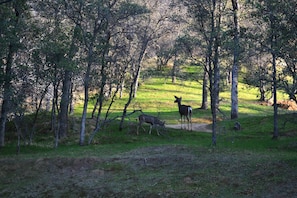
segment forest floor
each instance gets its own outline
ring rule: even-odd
[[[74,157],[50,157],[20,158],[19,156],[0,159],[0,197],[294,197],[297,193],[297,179],[296,162],[283,158],[277,154],[257,153],[248,151],[244,152],[220,150],[209,148],[189,147],[178,145],[164,145],[138,148],[125,152],[108,156],[100,156],[100,149],[97,156]]]

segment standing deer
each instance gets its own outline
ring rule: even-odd
[[[142,125],[142,123],[145,123],[143,122],[150,124],[150,127],[149,134],[151,134],[152,127],[156,126],[157,125],[162,126],[160,127],[164,127],[165,126],[165,122],[161,121],[161,120],[154,116],[142,114],[138,117],[139,123],[137,127],[137,135],[139,134],[138,131],[140,125],[143,129],[145,132],[145,130]],[[157,134],[160,135],[159,130],[158,132],[158,128],[155,130],[157,130]]]
[[[192,114],[192,107],[188,105],[182,105],[181,103],[182,97],[178,98],[180,97],[174,96],[176,100],[173,102],[178,104],[178,107],[181,119],[181,129],[182,127],[183,118],[182,120],[183,116],[184,118],[184,123],[186,118],[187,118],[188,126],[188,130],[189,128],[189,123],[191,126],[191,131],[192,129],[192,122],[191,118]]]

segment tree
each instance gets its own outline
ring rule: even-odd
[[[270,63],[272,67],[273,97],[274,116],[274,120],[273,139],[277,139],[279,134],[278,133],[278,114],[277,95],[278,83],[277,64],[281,59],[281,52],[284,47],[282,47],[286,42],[288,37],[291,41],[291,38],[296,38],[293,32],[288,31],[292,26],[286,24],[286,16],[290,16],[290,21],[292,16],[287,13],[287,8],[291,7],[288,5],[295,5],[292,7],[296,7],[296,1],[292,0],[293,1],[289,2],[274,0],[276,1],[272,1],[266,2],[267,1],[262,1],[255,3],[256,10],[254,16],[258,17],[257,19],[261,21],[263,26],[265,26],[267,30],[262,34],[261,46],[266,52],[270,54],[271,58],[270,59]]]
[[[193,30],[199,33],[200,43],[204,48],[205,64],[204,68],[208,75],[209,79],[209,89],[211,101],[212,123],[212,144],[216,146],[216,136],[217,118],[217,114],[219,106],[219,95],[220,69],[220,65],[219,58],[220,60],[221,37],[221,23],[223,7],[223,1],[219,0],[205,1],[193,1],[189,0],[184,2],[188,8],[188,12],[190,13],[194,20]]]
[[[24,26],[22,17],[26,14],[26,1],[23,0],[18,2],[14,1],[8,1],[0,3],[0,13],[1,30],[0,28],[1,57],[4,57],[1,62],[1,84],[3,91],[3,96],[1,109],[0,126],[0,147],[3,147],[5,144],[5,127],[8,113],[13,110],[12,109],[13,90],[12,83],[13,79],[15,55],[22,46],[21,43],[21,39]]]
[[[239,7],[238,0],[232,0],[233,16],[234,26],[233,47],[233,58],[232,75],[232,79],[231,98],[231,119],[237,119],[238,117],[238,76],[239,58],[240,49],[239,44],[239,37],[240,33],[238,21],[239,19],[238,20]]]
[[[296,94],[297,92],[297,65],[296,61],[297,57],[297,34],[295,28],[297,24],[297,17],[295,12],[297,8],[297,4],[296,0],[290,1],[282,1],[279,7],[278,12],[280,12],[281,19],[282,19],[278,25],[280,33],[279,34],[279,44],[278,44],[280,48],[279,52],[279,56],[285,64],[284,68],[282,71],[283,75],[279,75],[280,79],[280,87],[283,88],[288,95],[289,99],[291,99],[297,102]]]

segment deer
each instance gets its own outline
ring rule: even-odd
[[[181,119],[181,128],[182,130],[182,125],[183,119],[182,119],[184,116],[184,123],[186,118],[187,119],[188,127],[189,130],[189,123],[191,126],[191,131],[192,129],[192,119],[191,121],[192,113],[192,107],[188,105],[183,105],[181,104],[182,98],[183,97],[178,98],[180,97],[175,96],[174,95],[175,99],[174,103],[177,103],[178,105],[178,107]]]
[[[142,127],[144,131],[145,131],[145,130],[142,125],[143,123],[147,123],[151,125],[150,126],[149,134],[151,134],[152,127],[159,125],[159,126],[163,127],[165,126],[165,122],[160,120],[160,119],[154,116],[143,114],[141,116],[140,114],[138,118],[139,122],[139,123],[137,127],[137,135],[139,134],[138,130],[140,126]],[[156,131],[157,129],[157,134],[160,135],[160,134],[157,127]]]

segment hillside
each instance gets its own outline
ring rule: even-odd
[[[8,145],[0,151],[0,161],[1,165],[0,176],[0,197],[38,197],[42,196],[55,197],[206,197],[294,197],[297,192],[295,187],[297,183],[297,162],[296,157],[297,147],[295,114],[286,110],[280,110],[280,138],[276,141],[271,139],[273,127],[272,118],[272,107],[261,105],[257,100],[257,93],[255,88],[240,84],[240,116],[238,120],[243,128],[237,132],[233,130],[233,122],[222,115],[227,114],[230,108],[230,102],[228,98],[228,91],[222,93],[221,111],[218,133],[218,143],[216,147],[211,146],[211,134],[202,132],[190,131],[169,128],[162,130],[161,136],[157,136],[154,129],[151,136],[141,130],[140,135],[136,136],[136,114],[132,114],[126,121],[124,131],[118,131],[118,121],[116,120],[97,133],[92,144],[82,147],[77,144],[79,128],[79,116],[71,118],[71,131],[68,139],[61,141],[58,148],[53,149],[54,138],[45,119],[50,117],[46,114],[42,116],[31,146],[21,143],[20,154],[15,155],[16,147],[16,141],[9,141]],[[192,105],[194,109],[193,122],[209,124],[211,116],[209,110],[200,110],[201,92],[201,84],[196,81],[179,81],[175,84],[171,84],[167,78],[151,78],[141,83],[138,95],[129,109],[129,113],[138,108],[147,114],[157,115],[168,124],[178,124],[179,117],[177,107],[174,102],[174,95],[183,96],[183,103]],[[113,107],[111,117],[119,115],[126,100],[125,96],[123,99],[117,99]],[[88,136],[94,126],[94,120],[88,118]],[[76,115],[80,115],[78,106]],[[17,138],[11,134],[9,138]]]

